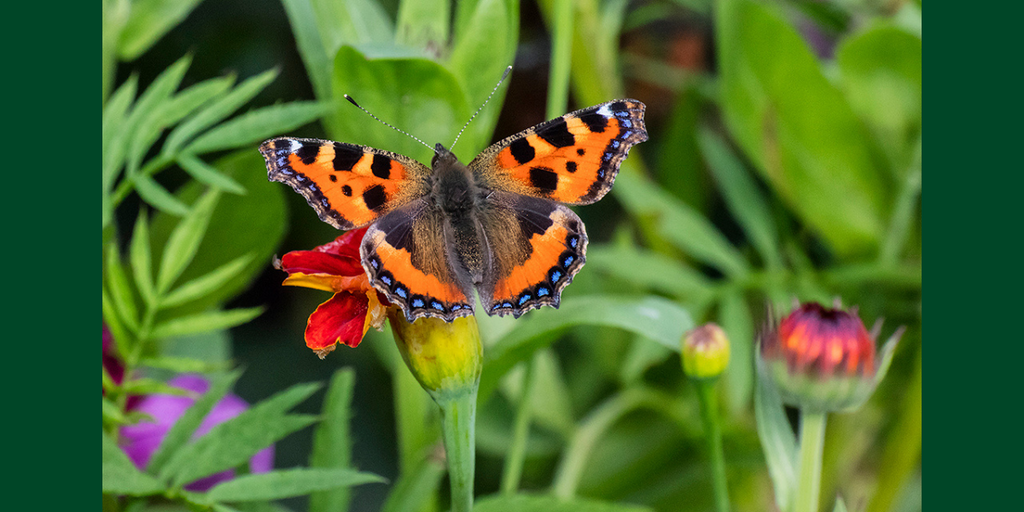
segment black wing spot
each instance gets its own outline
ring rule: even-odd
[[[570,173],[575,173],[577,170],[577,163],[573,161],[567,161],[566,164],[566,171]]]
[[[310,165],[314,163],[319,152],[320,147],[319,144],[304,144],[296,151],[296,154],[305,165]]]
[[[337,176],[332,174],[330,176],[329,174],[329,179],[333,182],[337,182]]]
[[[510,152],[519,164],[525,164],[534,159],[536,153],[534,149],[525,138],[514,140],[509,146]]]
[[[592,112],[587,114],[580,116],[580,120],[585,124],[591,132],[598,133],[603,133],[607,127],[608,121],[606,117],[595,112]]]
[[[351,171],[353,167],[362,157],[363,153],[361,150],[335,143],[334,147],[335,151],[335,156],[333,160],[333,166],[336,171]]]
[[[387,199],[386,193],[384,189],[381,185],[377,185],[370,188],[363,192],[362,197],[368,209],[373,210],[377,209],[385,203]]]
[[[558,183],[558,176],[552,169],[544,167],[534,167],[529,170],[531,186],[532,185],[537,188],[549,191],[553,191],[557,189]]]
[[[391,159],[383,155],[378,154],[374,154],[371,168],[372,173],[377,177],[383,179],[388,179],[390,175],[391,165]]]
[[[342,193],[346,196],[351,197],[352,195],[352,188],[348,185],[343,185],[342,189]],[[333,174],[331,178],[334,178]]]
[[[575,144],[575,138],[568,130],[567,125],[564,119],[560,119],[550,125],[545,127],[537,132],[538,136],[556,148],[571,146]]]
[[[577,154],[580,156],[584,156],[586,153],[585,149],[581,148],[577,149]]]

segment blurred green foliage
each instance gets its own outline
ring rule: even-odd
[[[624,96],[646,102],[649,141],[632,149],[608,199],[580,210],[592,239],[587,266],[565,292],[561,309],[536,311],[521,319],[478,317],[487,348],[477,435],[480,510],[552,510],[555,494],[567,510],[712,510],[713,504],[695,393],[679,366],[678,340],[689,327],[712,320],[724,327],[732,342],[732,360],[721,385],[726,459],[732,504],[738,510],[765,510],[775,499],[753,410],[755,339],[770,308],[785,313],[794,299],[859,305],[861,318],[908,326],[888,377],[864,410],[829,420],[821,507],[830,509],[837,494],[872,511],[896,510],[920,496],[921,404],[921,6],[919,2],[696,0],[461,1],[287,0],[245,4],[229,1],[104,0],[103,222],[104,234],[103,314],[126,364],[141,377],[118,385],[104,375],[104,492],[137,496],[159,495],[196,506],[257,507],[229,500],[258,486],[281,490],[265,500],[314,493],[309,501],[290,499],[266,507],[318,510],[444,510],[443,467],[434,456],[439,438],[436,409],[401,364],[389,333],[372,333],[356,351],[339,350],[322,363],[301,347],[302,328],[319,299],[308,292],[282,291],[268,264],[273,253],[322,245],[334,236],[299,197],[266,180],[256,147],[264,137],[307,134],[391,150],[427,162],[432,150],[366,116],[342,98],[347,93],[375,115],[428,143],[450,144],[510,63],[514,74],[467,128],[453,151],[465,162],[490,143],[555,115]],[[289,387],[289,408],[313,392],[294,383],[328,378],[337,366],[355,365],[335,375],[322,406],[299,406],[324,415],[313,441],[308,429],[278,443],[278,468],[309,462],[309,472],[372,467],[392,483],[349,490],[340,473],[278,474],[273,482],[243,482],[203,497],[179,493],[182,478],[135,470],[117,455],[116,427],[137,420],[126,407],[128,393],[165,391],[158,370],[223,372],[232,347],[248,372],[252,402]],[[234,76],[196,76],[190,61],[214,61],[239,45],[249,61],[225,61],[213,69],[251,70],[261,58],[298,73],[256,72],[236,85]],[[502,493],[503,462],[518,450],[525,456],[512,493]],[[265,36],[291,32],[295,63],[261,42]],[[280,407],[263,421],[309,424]],[[191,40],[191,33],[232,33],[230,45],[209,37]],[[226,460],[238,462],[266,444],[256,442]],[[309,483],[327,475],[341,479],[334,489]],[[516,441],[515,422],[527,424],[524,442]],[[259,106],[229,119],[249,101]]]

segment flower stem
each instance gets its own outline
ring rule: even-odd
[[[714,385],[715,381],[707,380],[695,380],[700,403],[701,415],[711,463],[715,505],[717,512],[728,512],[730,508],[720,422],[717,397],[714,391]]]
[[[477,389],[474,385],[471,389],[450,393],[439,393],[434,397],[441,410],[443,438],[448,466],[451,491],[451,512],[468,512],[472,509],[475,466],[475,424]]]
[[[799,479],[794,512],[817,512],[820,492],[822,461],[822,457],[826,424],[826,412],[812,411],[804,409],[801,411]]]

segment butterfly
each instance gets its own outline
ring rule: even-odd
[[[273,138],[259,147],[266,161],[269,180],[286,183],[307,199],[323,221],[343,231],[369,225],[360,247],[361,262],[374,288],[400,307],[410,322],[421,317],[436,317],[448,321],[473,313],[476,291],[485,313],[518,317],[529,310],[546,305],[559,307],[561,293],[584,264],[588,239],[582,220],[565,205],[584,205],[598,201],[610,190],[623,160],[633,145],[648,140],[644,120],[645,104],[633,99],[621,99],[582,109],[535,126],[491,145],[466,166],[440,144],[436,144],[430,168],[406,156],[365,146],[308,138]]]

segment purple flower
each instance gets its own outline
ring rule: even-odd
[[[145,421],[123,427],[121,433],[124,451],[138,468],[143,469],[172,426],[195,401],[193,397],[168,395],[150,395],[143,398],[133,410],[151,415],[155,422]],[[235,394],[228,394],[218,403],[204,419],[194,435],[194,439],[203,436],[215,426],[237,416],[248,408],[248,404]],[[209,388],[209,382],[199,375],[182,375],[170,380],[169,385],[200,394],[205,393]],[[195,481],[186,486],[187,490],[201,492],[209,489],[218,483],[234,477],[234,470],[227,470]],[[270,446],[254,455],[250,462],[250,469],[252,473],[268,472],[272,469],[274,449]]]

